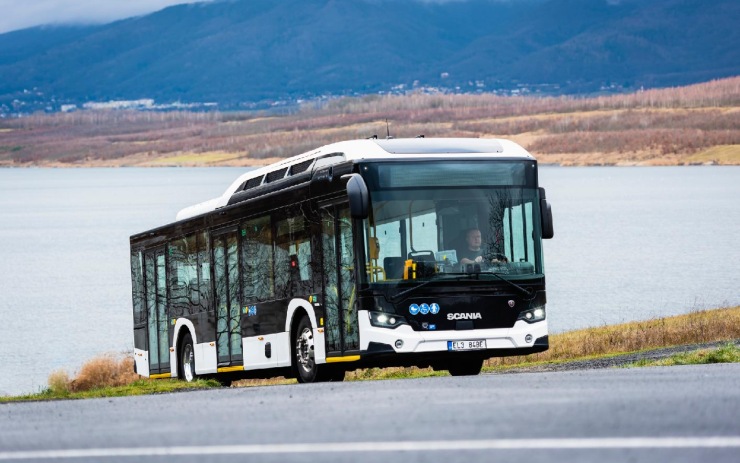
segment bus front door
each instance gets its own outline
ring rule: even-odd
[[[166,277],[166,264],[164,248],[152,250],[144,252],[145,283],[147,318],[147,329],[150,375],[170,372],[169,343],[169,327],[166,306],[167,300]]]
[[[349,357],[359,353],[359,334],[356,302],[355,283],[356,273],[353,248],[352,221],[347,203],[324,206],[321,210],[322,224],[323,272],[323,288],[325,312],[326,353],[328,363],[333,358]]]
[[[215,302],[217,319],[216,324],[217,355],[219,365],[228,365],[241,364],[243,360],[242,353],[242,341],[240,323],[241,308],[239,298],[238,242],[236,229],[223,232],[217,232],[213,238]]]

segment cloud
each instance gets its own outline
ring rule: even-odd
[[[91,24],[104,23],[128,17],[150,13],[175,4],[193,3],[211,0],[0,0],[0,33],[39,25],[56,24]]]

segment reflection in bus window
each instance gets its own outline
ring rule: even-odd
[[[242,225],[242,260],[244,268],[242,274],[243,278],[244,302],[256,302],[269,300],[273,298],[273,248],[270,217],[266,216],[248,221]]]
[[[310,237],[307,231],[304,217],[291,217],[277,222],[275,244],[275,261],[276,265],[275,280],[276,297],[283,298],[292,296],[291,284],[299,284],[300,286],[292,288],[294,292],[298,287],[303,288],[310,280],[310,265],[311,256]]]
[[[146,314],[144,296],[144,288],[142,262],[142,252],[132,252],[131,257],[132,289],[134,318],[134,324],[139,325],[146,322]]]
[[[339,291],[337,283],[337,274],[336,245],[334,208],[322,209],[322,239],[323,257],[324,295],[326,315],[326,329],[327,351],[334,352],[341,350],[339,324]]]

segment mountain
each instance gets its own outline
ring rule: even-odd
[[[552,93],[591,93],[610,85],[618,89],[678,85],[740,74],[740,1],[727,0],[478,0],[438,2],[410,0],[235,0],[173,6],[149,15],[122,20],[101,26],[38,27],[0,35],[0,112],[21,111],[41,105],[55,110],[65,103],[79,104],[90,101],[153,99],[159,102],[217,102],[221,108],[237,108],[249,103],[281,99],[295,99],[327,94],[358,94],[390,90],[394,86],[435,86],[466,91],[506,89],[540,89]]]

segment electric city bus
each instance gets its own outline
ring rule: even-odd
[[[341,381],[348,370],[368,367],[417,366],[449,371],[453,375],[476,375],[487,358],[535,353],[548,349],[545,279],[542,240],[553,237],[552,215],[543,189],[538,186],[537,162],[526,150],[511,141],[494,139],[371,139],[340,142],[243,174],[220,197],[180,210],[175,222],[130,237],[136,373],[151,378],[178,377],[188,381],[205,374],[226,384],[244,377],[294,376],[300,382]]]

